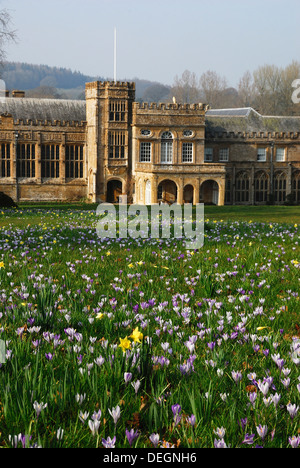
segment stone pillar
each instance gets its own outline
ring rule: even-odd
[[[65,184],[66,180],[66,134],[63,134],[62,143],[60,146],[60,150],[59,169],[59,178],[61,182],[61,183]]]
[[[151,182],[151,202],[152,204],[156,204],[158,203],[157,194],[157,190],[158,186],[157,185],[158,178],[155,174]]]
[[[42,164],[41,159],[41,154],[42,140],[41,133],[38,133],[36,147],[36,161],[37,165],[36,170],[36,179],[38,184],[41,184],[42,182],[42,173],[41,168]]]
[[[15,195],[14,197],[16,202],[20,201],[19,200],[19,191],[17,173],[17,154],[18,140],[19,136],[18,132],[14,132],[14,137],[13,141],[11,145],[11,162],[12,160],[11,174],[12,180],[15,187]]]
[[[200,200],[200,178],[197,178],[195,184],[194,193],[194,197],[193,204],[198,204]]]
[[[183,204],[183,193],[184,181],[182,177],[181,176],[178,180],[178,184],[177,203],[181,205]]]
[[[254,165],[253,163],[251,168],[250,185],[250,196],[249,198],[251,205],[254,205],[255,201],[255,170]]]
[[[290,195],[292,192],[292,164],[290,163],[288,164],[287,179],[287,195]]]
[[[225,204],[225,186],[226,180],[225,182],[225,177],[221,179],[218,185],[219,185],[219,196],[218,205],[220,206],[224,206]]]

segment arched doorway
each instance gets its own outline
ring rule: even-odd
[[[163,180],[158,186],[157,195],[158,203],[162,202],[170,204],[178,202],[177,201],[177,186],[174,181],[168,180]]]
[[[183,202],[185,203],[189,203],[193,204],[194,196],[194,188],[193,186],[189,184],[184,187],[183,196]]]
[[[112,203],[117,203],[119,202],[119,198],[122,194],[122,182],[118,180],[110,180],[107,184],[107,202]]]
[[[217,182],[213,180],[208,180],[204,182],[203,182],[200,189],[200,202],[201,202],[208,205],[218,205],[219,201],[219,187]]]

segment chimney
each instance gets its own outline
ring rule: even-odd
[[[15,90],[13,90],[12,93],[12,97],[15,98],[24,98],[25,96],[25,91]]]

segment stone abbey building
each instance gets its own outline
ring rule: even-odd
[[[251,108],[211,110],[204,104],[181,104],[174,102],[169,104],[143,103],[135,102],[135,83],[121,82],[93,82],[86,85],[86,101],[26,98],[24,92],[16,91],[0,99],[0,190],[17,201],[76,201],[80,200],[118,202],[121,196],[126,194],[129,201],[142,204],[152,204],[161,202],[196,203],[201,202],[218,205],[233,204],[300,203],[300,117],[285,117],[263,116]]]

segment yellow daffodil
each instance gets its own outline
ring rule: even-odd
[[[136,344],[136,342],[140,343],[141,341],[139,340],[143,339],[143,334],[139,331],[138,327],[136,327],[130,336],[133,340]]]
[[[103,318],[104,314],[100,312],[100,314],[99,312],[96,316],[96,319],[100,319],[99,320]]]
[[[111,254],[110,250],[109,252],[108,250],[106,253],[107,256],[110,256]]]
[[[134,266],[131,262],[128,266],[129,268],[133,268]]]
[[[0,268],[4,268],[4,263],[2,260],[0,263]]]
[[[124,339],[120,338],[120,342],[119,346],[122,350],[124,353],[128,348],[129,350],[131,346],[131,342],[128,340],[127,335]]]

